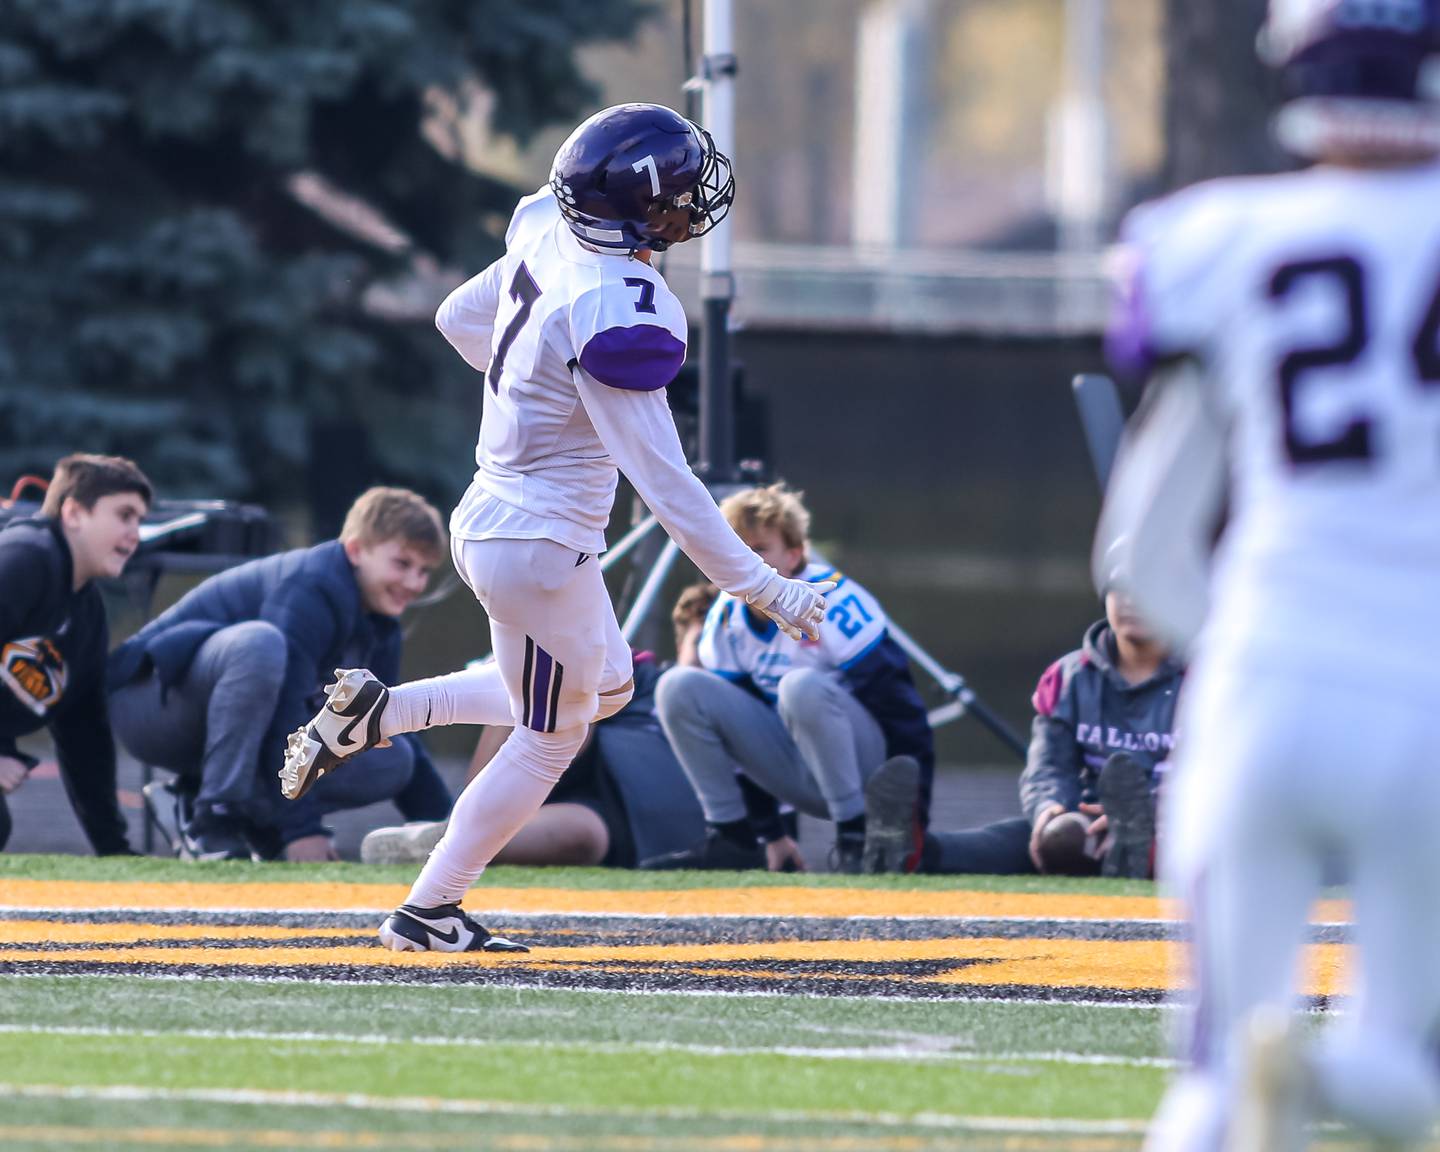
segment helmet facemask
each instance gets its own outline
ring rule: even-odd
[[[689,207],[692,216],[691,237],[701,236],[711,230],[725,219],[733,202],[735,191],[735,182],[731,163],[728,157],[718,150],[710,133],[692,122],[692,126],[701,145],[703,159],[698,183],[692,193],[692,202]]]
[[[650,214],[686,211],[690,219],[688,239],[704,235],[726,218],[734,198],[735,182],[730,160],[716,148],[712,136],[703,128],[691,122],[701,153],[701,167],[696,185],[688,190],[651,201]],[[665,251],[676,241],[652,234],[646,246],[655,251]]]

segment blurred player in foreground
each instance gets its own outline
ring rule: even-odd
[[[651,264],[651,254],[703,234],[724,220],[734,195],[730,164],[706,131],[661,105],[627,104],[602,111],[580,125],[556,154],[549,185],[519,203],[507,231],[505,256],[451,293],[438,311],[437,327],[478,373],[486,401],[474,480],[450,520],[454,564],[488,613],[495,660],[478,668],[388,689],[364,671],[342,671],[315,720],[292,736],[281,777],[285,794],[298,797],[339,761],[396,734],[456,723],[515,725],[488,768],[468,784],[405,903],[380,926],[381,941],[395,951],[521,950],[467,917],[458,903],[496,853],[537,810],[578,751],[589,724],[620,711],[633,693],[632,665],[597,563],[620,469],[664,527],[711,581],[760,610],[792,636],[816,636],[830,586],[783,577],[739,540],[686,462],[664,393],[685,358],[687,327],[680,303]]]
[[[1434,715],[1440,688],[1440,173],[1440,20],[1434,0],[1273,0],[1261,50],[1290,86],[1276,129],[1287,149],[1318,164],[1304,173],[1212,183],[1136,211],[1126,228],[1136,261],[1127,304],[1112,336],[1117,362],[1154,373],[1148,400],[1123,449],[1102,519],[1097,558],[1120,533],[1131,537],[1134,598],[1149,621],[1196,651],[1178,722],[1177,768],[1162,814],[1162,872],[1192,917],[1188,1071],[1173,1087],[1154,1123],[1150,1152],[1285,1152],[1304,1147],[1303,1119],[1335,1116],[1387,1141],[1419,1140],[1440,1110],[1440,1070],[1433,1048],[1440,1011],[1440,776],[1435,769]],[[1307,1051],[1290,1014],[1308,912],[1328,857],[1340,857],[1352,879],[1359,964],[1342,1017]],[[1230,518],[1208,576],[1204,570],[1228,469]]]

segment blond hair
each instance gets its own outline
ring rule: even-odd
[[[343,542],[355,540],[368,547],[398,539],[420,551],[437,564],[444,555],[446,544],[445,531],[439,514],[435,508],[415,492],[401,488],[373,487],[357,498],[347,513],[339,538]]]
[[[756,531],[775,530],[787,548],[804,548],[809,541],[810,514],[803,504],[803,493],[792,491],[782,481],[769,486],[751,489],[731,495],[720,503],[720,510],[737,534],[751,534]]]
[[[147,477],[133,461],[123,457],[76,453],[58,460],[39,514],[52,519],[58,517],[65,499],[73,497],[84,509],[92,510],[99,498],[119,493],[135,493],[149,506],[153,499],[152,487]]]

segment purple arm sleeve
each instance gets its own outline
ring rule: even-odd
[[[653,391],[664,387],[673,381],[684,361],[686,346],[665,328],[650,323],[625,327],[613,327],[600,332],[590,339],[579,355],[579,364],[590,376],[611,387],[635,391]]]

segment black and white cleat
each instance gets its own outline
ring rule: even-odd
[[[406,904],[401,906],[382,923],[378,933],[382,944],[394,951],[421,951],[459,952],[472,951],[509,952],[529,952],[528,947],[491,933],[462,910],[458,904],[448,904],[428,909]]]
[[[288,736],[284,764],[279,773],[282,794],[289,800],[299,799],[322,777],[335,769],[342,761],[370,748],[388,744],[380,735],[380,721],[390,690],[367,670],[335,670],[336,683],[327,686],[327,701],[309,724]]]

